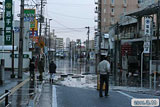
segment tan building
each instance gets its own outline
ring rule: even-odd
[[[98,13],[97,18],[95,18],[95,22],[99,22],[97,24],[97,26],[95,30],[98,32],[102,31],[101,32],[101,34],[108,33],[109,29],[109,27],[110,27],[116,23],[118,20],[119,22],[120,16],[121,16],[129,12],[129,11],[133,11],[137,9],[138,8],[139,8],[138,2],[139,3],[140,1],[138,0],[98,0],[94,3],[98,5],[96,6],[95,10],[95,13]]]

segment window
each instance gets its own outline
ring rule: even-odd
[[[106,4],[106,0],[104,0],[104,4]]]
[[[111,21],[113,24],[114,22],[114,18],[112,16]]]
[[[111,3],[114,4],[114,0],[111,0]]]
[[[128,3],[127,2],[127,0],[123,0],[124,4]]]
[[[114,12],[114,8],[111,8],[111,12],[113,13]]]
[[[126,11],[126,8],[123,8],[123,12],[125,15]]]
[[[104,13],[106,13],[106,9],[104,7]]]
[[[138,4],[141,4],[143,1],[144,0],[138,0]]]
[[[104,18],[104,22],[106,22],[106,18]]]

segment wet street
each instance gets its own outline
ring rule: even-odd
[[[160,97],[153,96],[149,95],[133,93],[128,92],[118,91],[110,90],[109,92],[109,96],[107,97],[99,98],[99,94],[97,90],[93,89],[74,88],[73,88],[64,86],[53,86],[53,92],[56,93],[56,99],[54,96],[53,101],[54,102],[52,107],[131,107],[131,99],[134,98],[156,98],[160,99]],[[56,88],[56,92],[55,90]]]
[[[56,59],[57,71],[59,73],[69,74],[70,73],[77,74],[90,73],[95,74],[95,62],[93,61],[88,62],[88,63],[87,65],[85,61],[83,61],[81,62],[72,60],[72,61],[69,59]]]
[[[69,60],[65,60],[59,59],[61,60],[56,60],[56,63],[58,67],[57,69],[57,73],[55,78],[55,82],[57,79],[57,85],[52,85],[52,87],[49,86],[52,92],[52,98],[52,102],[48,101],[48,107],[50,107],[49,105],[51,102],[52,106],[53,107],[131,107],[131,99],[136,98],[156,98],[160,99],[160,97],[158,96],[151,95],[145,94],[136,93],[125,91],[115,90],[111,88],[110,87],[109,96],[107,97],[99,98],[99,91],[95,88],[97,88],[97,75],[95,75],[95,71],[92,69],[88,70],[90,71],[85,71],[86,67],[85,63],[80,64],[79,62],[72,62],[71,64]],[[92,68],[96,67],[94,65],[90,65],[91,68]],[[44,107],[40,105],[44,104],[43,103],[39,105],[41,106],[39,107]],[[49,94],[50,93],[49,90],[47,94]],[[59,75],[63,75],[64,77],[63,77]],[[64,75],[65,73],[66,75],[65,77]],[[109,86],[112,87],[112,85]],[[46,104],[46,99],[45,102]]]
[[[27,81],[21,88],[17,88],[24,82],[20,81],[18,82],[21,84],[12,89],[12,93],[9,97],[9,102],[11,103],[9,107],[36,107],[34,106],[41,107],[131,107],[131,99],[136,98],[155,98],[160,99],[160,97],[158,96],[136,92],[132,92],[128,91],[114,89],[111,83],[110,85],[109,96],[100,98],[99,96],[99,92],[97,89],[97,76],[95,72],[95,66],[93,62],[88,64],[89,68],[89,70],[86,66],[85,62],[79,63],[81,62],[77,62],[71,61],[67,59],[57,59],[56,62],[57,68],[57,72],[55,75],[54,79],[54,83],[50,83],[49,80],[49,74],[45,75],[44,79],[45,81],[44,83],[40,83],[42,82],[36,80],[35,82]],[[3,107],[5,103],[1,103],[0,107],[2,106]]]

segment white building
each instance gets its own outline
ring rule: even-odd
[[[25,22],[24,25],[24,30],[23,45],[23,54],[24,54],[30,57],[24,58],[23,59],[23,68],[28,68],[29,66],[29,58],[33,57],[32,56],[32,54],[29,50],[29,45],[30,41],[29,34],[30,26],[30,22]],[[10,45],[6,45],[8,46],[3,45],[4,41],[3,32],[2,35],[0,37],[0,59],[5,59],[5,68],[11,68],[12,61],[10,60],[12,60],[11,55],[12,46]],[[14,20],[13,23],[13,28],[17,28],[15,29],[14,30],[14,37],[15,55],[19,54],[18,53],[19,41],[19,37],[20,21],[16,20]],[[14,67],[17,68],[18,68],[18,57],[15,57],[14,64],[15,64]],[[0,24],[1,28],[0,29],[4,29],[2,28],[3,26],[3,20],[0,20]]]

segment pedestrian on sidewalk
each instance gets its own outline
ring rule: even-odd
[[[30,73],[30,77],[33,81],[34,79],[35,73],[34,72],[35,66],[34,62],[34,58],[33,57],[30,61],[29,68]]]
[[[53,83],[54,73],[56,73],[56,69],[57,67],[55,63],[53,62],[55,61],[51,61],[50,65],[49,66],[50,79],[50,82]]]
[[[105,83],[106,84],[105,87],[105,96],[108,96],[109,84],[109,76],[110,68],[109,57],[107,56],[102,56],[102,60],[98,65],[98,71],[100,75],[100,85],[99,96],[102,97],[103,97],[102,90],[103,92],[103,84]]]
[[[40,76],[39,74],[39,80],[42,81],[43,81],[43,77],[44,67],[44,63],[42,58],[41,58],[38,64],[38,68]]]

